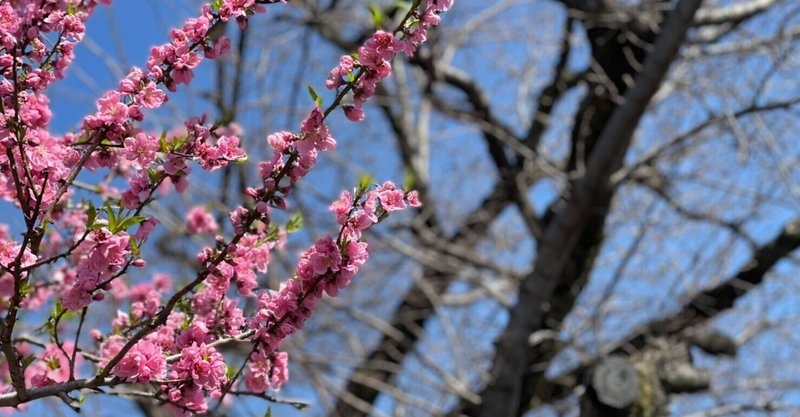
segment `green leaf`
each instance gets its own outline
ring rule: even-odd
[[[293,233],[299,230],[303,227],[303,219],[301,213],[295,213],[286,224],[286,229],[287,233]]]
[[[375,28],[379,28],[383,26],[382,25],[384,18],[383,10],[380,7],[380,6],[374,3],[370,3],[369,8],[371,16],[372,21]]]
[[[397,1],[392,5],[395,7],[402,10],[410,10],[411,6],[412,6],[410,2],[406,1]]]
[[[109,203],[106,203],[104,207],[104,211],[106,212],[108,219],[108,229],[114,231],[112,230],[116,230],[117,226],[117,218],[115,213],[113,209],[110,205]]]
[[[270,224],[266,237],[266,241],[277,241],[278,239],[280,230],[277,226]]]
[[[268,406],[267,410],[264,417],[272,417],[271,406]]]
[[[96,209],[92,202],[90,200],[89,205],[89,206],[87,210],[87,226],[90,230],[92,228],[94,224],[96,219],[97,213]]]
[[[112,229],[112,232],[125,231],[131,227],[144,221],[148,218],[144,216],[133,216],[131,217],[125,218],[120,221],[115,229]]]
[[[359,177],[358,182],[358,194],[363,194],[375,181],[375,177],[371,175],[366,173],[362,173]]]
[[[140,248],[138,243],[134,236],[130,236],[129,240],[131,247],[131,251],[134,256],[137,257],[140,255]]]
[[[166,141],[166,135],[167,135],[166,131],[163,131],[159,140],[159,151],[165,153],[169,152],[170,150]]]
[[[27,295],[34,290],[35,287],[33,286],[26,280],[27,281],[23,281],[20,285],[20,292],[23,297]]]
[[[31,355],[24,357],[21,362],[23,363],[22,364],[23,370],[27,368],[30,364],[32,364],[36,357],[34,356],[36,355]]]
[[[321,107],[323,102],[321,98],[310,84],[308,84],[307,87],[309,93],[312,99],[313,100],[314,100],[317,105]]]
[[[232,380],[235,375],[237,371],[235,367],[231,366],[227,366],[226,371],[226,376],[228,380]]]
[[[410,167],[406,166],[404,169],[404,179],[402,187],[404,191],[408,191],[412,189],[416,183],[416,179],[413,171]]]
[[[54,305],[54,310],[51,314],[51,318],[55,318],[64,313],[65,309],[62,304],[61,300],[57,300],[55,306]]]
[[[158,181],[159,177],[159,173],[152,169],[153,168],[149,168],[148,167],[147,172],[149,179],[152,183],[156,183]]]

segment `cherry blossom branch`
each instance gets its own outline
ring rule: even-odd
[[[301,124],[300,133],[280,132],[268,137],[274,158],[259,163],[261,186],[245,190],[247,200],[230,215],[234,233],[228,240],[218,237],[215,248],[205,248],[198,256],[200,267],[194,278],[162,301],[161,291],[147,297],[147,306],[131,297],[131,318],[123,312],[113,323],[115,334],[105,337],[95,328],[91,336],[101,344],[98,356],[78,347],[90,303],[104,299],[106,290],[120,298],[112,284],[132,267],[146,265],[139,251],[153,226],[140,225],[135,238],[128,234],[128,228],[142,221],[141,212],[154,199],[155,190],[169,177],[180,193],[192,159],[208,172],[244,157],[237,134],[219,136],[216,123],[208,129],[204,117],[186,122],[187,136],[156,139],[135,126],[143,117],[140,108],[157,108],[167,99],[160,85],[174,92],[179,83],[189,84],[202,57],[197,52],[201,47],[208,58],[217,57],[227,45],[214,32],[232,18],[242,27],[261,6],[278,0],[216,0],[204,7],[201,16],[170,32],[170,43],[152,49],[146,74],[137,68],[98,101],[98,112],[85,118],[80,135],[67,135],[55,144],[46,132],[47,118],[31,122],[20,115],[49,109],[37,102],[40,92],[71,61],[71,40],[80,40],[87,13],[72,2],[66,12],[50,5],[46,12],[55,11],[45,30],[59,32],[52,48],[41,47],[44,56],[26,55],[25,48],[19,49],[24,59],[12,59],[11,91],[0,81],[4,93],[0,105],[14,104],[16,141],[4,147],[14,192],[27,220],[21,246],[0,236],[0,264],[15,286],[5,318],[0,323],[0,346],[8,362],[12,392],[0,394],[0,406],[14,406],[48,396],[56,396],[72,407],[76,403],[67,395],[74,390],[98,391],[125,383],[150,383],[165,387],[153,397],[186,412],[206,412],[206,395],[219,399],[218,407],[228,393],[272,400],[266,389],[278,389],[287,378],[286,353],[277,351],[281,341],[301,328],[323,295],[333,296],[348,285],[368,257],[367,244],[361,240],[361,233],[394,211],[419,204],[415,193],[400,190],[392,183],[360,185],[353,194],[346,192],[330,207],[341,226],[337,236],[320,239],[301,256],[295,277],[281,284],[280,290],[259,293],[257,312],[247,317],[226,294],[234,280],[241,296],[248,297],[257,286],[255,271],[266,272],[270,249],[277,245],[280,229],[271,224],[271,209],[286,209],[286,197],[316,163],[318,153],[336,147],[325,121],[340,106],[350,121],[364,119],[363,105],[375,92],[376,84],[391,74],[391,61],[398,53],[413,54],[425,39],[427,29],[438,24],[438,14],[451,6],[448,0],[417,0],[393,32],[377,31],[354,55],[342,57],[327,79],[326,87],[337,90],[333,102],[326,107],[312,90],[316,105]],[[36,345],[44,351],[20,361],[30,347],[21,343],[18,353],[13,335],[18,313],[32,289],[48,288],[28,283],[34,270],[65,259],[64,277],[61,300],[48,322],[55,344]],[[104,201],[105,218],[99,220],[93,205],[74,207],[61,203],[84,168],[112,167],[122,155],[135,169],[112,170],[107,179],[121,173],[131,184],[118,201],[98,188]],[[252,350],[232,378],[225,377],[225,363],[216,346],[237,341],[253,342]],[[69,311],[81,310],[73,344],[59,340],[59,324]],[[53,234],[56,245],[41,245],[54,216],[72,233],[69,243],[62,244],[58,233]],[[75,379],[82,357],[97,363],[97,374],[90,378]],[[17,65],[25,60],[37,62],[45,78],[28,77]],[[205,361],[214,374],[190,377],[186,370],[194,361]],[[16,24],[13,7],[0,5],[1,22],[11,27]],[[246,391],[232,389],[247,368]],[[20,37],[22,44],[41,42],[35,38]],[[95,0],[78,4],[91,12]],[[84,230],[74,219],[88,219]],[[352,94],[354,104],[342,104]],[[191,293],[191,309],[184,304]],[[25,25],[46,25],[35,20]],[[13,251],[11,259],[2,254]]]

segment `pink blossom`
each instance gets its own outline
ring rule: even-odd
[[[133,137],[126,138],[124,142],[125,157],[140,168],[145,168],[153,162],[159,146],[157,139],[150,135],[144,132],[139,132]]]
[[[314,148],[321,150],[331,150],[335,149],[336,143],[326,126],[323,119],[323,115],[319,107],[315,107],[302,123],[301,127],[301,131],[303,134],[303,140],[308,141],[314,144]]]
[[[144,108],[154,109],[159,107],[168,100],[167,95],[161,90],[157,88],[154,82],[150,81],[137,95],[137,100]]]
[[[226,372],[227,367],[221,354],[216,349],[205,344],[198,344],[194,342],[189,346],[182,347],[180,360],[173,365],[169,375],[171,379],[184,379],[189,378],[196,385],[211,391],[219,390],[227,381]]]
[[[353,72],[357,63],[351,55],[344,55],[340,57],[338,66],[332,69],[326,82],[326,87],[330,89],[337,88],[345,83],[348,78]]]
[[[322,275],[329,271],[337,271],[341,260],[341,255],[338,247],[330,236],[317,240],[313,248],[307,252],[307,258],[311,265],[314,272],[318,275]]]
[[[74,344],[71,342],[64,342],[61,348],[55,343],[47,345],[44,351],[36,355],[36,359],[25,371],[26,384],[35,388],[65,382],[70,379],[70,368],[69,359],[72,355],[74,350]],[[76,355],[75,370],[82,362],[82,355]],[[70,356],[65,356],[64,351]]]
[[[135,93],[141,89],[141,84],[143,80],[144,76],[143,72],[138,68],[134,67],[126,77],[120,81],[119,86],[119,91],[126,94]]]
[[[126,343],[125,339],[119,335],[110,335],[101,345],[99,354],[100,358],[100,362],[98,363],[98,367],[103,368],[119,353]]]
[[[26,247],[23,252],[22,249],[22,245],[10,240],[0,239],[0,264],[4,269],[8,269],[9,266],[13,265],[20,253],[22,250],[21,264],[23,267],[31,264],[35,262],[36,256],[31,253],[29,248]]]
[[[281,386],[288,380],[288,354],[285,352],[279,352],[269,355],[260,349],[252,355],[248,367],[249,371],[245,376],[245,385],[248,391],[256,393],[263,393],[271,388],[276,391],[280,390]]]
[[[339,199],[334,202],[329,206],[329,210],[336,215],[336,222],[343,225],[346,221],[353,204],[353,198],[352,194],[348,191],[342,191]]]
[[[406,208],[405,195],[403,191],[396,188],[395,184],[391,182],[386,182],[377,190],[381,205],[386,212],[391,212],[401,210]]]
[[[121,95],[116,91],[113,90],[106,93],[102,98],[97,101],[97,106],[100,119],[106,123],[111,124],[120,123],[127,118],[127,106],[121,102]]]
[[[187,218],[186,229],[189,234],[198,234],[205,233],[212,234],[217,233],[219,227],[216,221],[211,214],[206,211],[202,206],[193,206],[188,212],[186,218]]]
[[[176,344],[178,348],[183,348],[194,345],[202,345],[212,340],[212,336],[208,334],[208,329],[205,324],[201,322],[193,323],[193,324],[181,332],[177,339]]]
[[[346,117],[350,120],[354,122],[358,122],[364,120],[365,115],[362,109],[351,105],[346,105],[342,107]]]
[[[407,193],[406,198],[409,205],[413,207],[420,207],[422,204],[419,199],[418,191],[414,190]]]
[[[249,213],[248,210],[240,206],[230,213],[230,222],[234,229],[235,233],[239,234],[243,234],[245,225],[244,222]]]
[[[154,217],[149,217],[140,224],[135,235],[135,239],[140,243],[146,240],[159,223],[158,219]]]
[[[12,35],[16,33],[19,28],[19,19],[17,14],[13,7],[8,3],[4,3],[0,8],[0,33]]]
[[[69,309],[77,310],[90,304],[95,292],[105,280],[109,279],[113,274],[121,269],[130,253],[130,239],[128,234],[124,232],[114,234],[103,228],[92,232],[82,246],[87,250],[87,254],[78,264],[75,281],[71,287],[67,289],[62,299],[64,306]]]
[[[188,415],[183,408],[192,412],[200,414],[205,413],[208,409],[207,402],[201,388],[193,384],[183,384],[182,387],[174,387],[169,389],[168,395],[171,403],[169,406],[177,416],[183,416]],[[175,405],[182,407],[178,409]]]
[[[134,209],[147,200],[150,196],[149,178],[147,178],[146,174],[140,174],[129,180],[130,188],[123,193],[122,198],[122,203],[125,208]]]
[[[201,40],[206,34],[209,28],[209,20],[206,16],[202,16],[198,18],[193,18],[187,19],[183,26],[183,30],[189,38],[191,42],[197,42]]]
[[[359,50],[359,61],[364,64],[369,68],[374,70],[378,67],[385,65],[385,63],[392,60],[397,53],[401,51],[403,46],[401,42],[395,38],[393,34],[384,31],[378,30],[364,44]]]
[[[268,142],[276,154],[280,154],[284,153],[288,146],[297,139],[296,135],[290,132],[282,131],[270,135],[266,138]]]
[[[134,345],[117,364],[112,371],[113,374],[132,382],[139,382],[146,383],[153,379],[162,378],[166,373],[166,359],[160,347],[153,343],[145,340],[141,340]]]

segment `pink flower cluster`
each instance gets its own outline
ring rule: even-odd
[[[405,193],[391,182],[387,182],[373,190],[354,195],[344,191],[339,200],[330,205],[330,209],[336,216],[342,227],[338,238],[327,237],[317,240],[315,244],[301,255],[295,278],[283,282],[277,291],[272,290],[259,295],[257,313],[248,320],[248,328],[256,330],[256,337],[262,348],[263,354],[268,356],[274,354],[284,339],[303,327],[305,322],[313,313],[324,293],[333,296],[348,285],[369,256],[366,242],[361,241],[363,231],[379,221],[384,214],[409,205],[420,205],[414,192]],[[399,199],[394,198],[399,194]]]
[[[56,383],[62,383],[69,380],[70,372],[70,358],[72,357],[75,347],[73,342],[65,342],[60,348],[56,343],[46,345],[43,351],[36,355],[36,361],[25,369],[25,379],[27,384],[33,387],[42,387]],[[76,354],[74,367],[80,366],[83,361],[82,356]]]
[[[190,209],[186,216],[187,220],[186,228],[188,234],[200,234],[204,233],[213,234],[217,232],[219,228],[219,226],[213,216],[201,206],[195,206]]]
[[[103,299],[103,293],[97,291],[101,289],[107,289],[115,274],[121,270],[126,263],[130,250],[130,236],[124,232],[114,234],[104,228],[91,232],[82,246],[82,251],[87,254],[79,262],[73,279],[62,299],[63,306],[69,309],[77,310],[87,306],[95,299]]]
[[[65,71],[74,58],[73,48],[83,38],[84,24],[96,5],[96,1],[86,1],[70,5],[66,2],[40,2],[1,2],[0,7],[0,76],[1,110],[0,115],[0,197],[19,205],[26,215],[33,216],[37,207],[48,207],[56,202],[56,195],[53,185],[66,178],[79,157],[79,152],[68,148],[64,139],[51,136],[46,130],[51,117],[48,100],[42,93],[55,79],[63,79]]]
[[[353,95],[353,105],[347,105],[343,106],[344,113],[349,120],[357,122],[364,119],[363,105],[375,92],[376,87],[379,82],[391,74],[391,62],[397,54],[403,53],[411,57],[427,38],[428,29],[440,23],[439,13],[449,10],[452,6],[454,0],[428,0],[423,12],[412,11],[411,19],[416,25],[404,25],[399,31],[402,37],[379,29],[360,47],[356,56],[345,55],[340,58],[339,65],[331,70],[326,83],[327,89],[337,89],[343,86],[352,87]]]
[[[251,355],[248,367],[248,372],[244,380],[246,388],[251,392],[260,393],[265,392],[270,389],[278,391],[289,378],[288,361],[288,354],[285,352],[278,352],[271,355],[265,354],[262,348],[259,348]]]
[[[139,320],[147,316],[152,316],[156,314],[161,305],[162,295],[168,293],[172,287],[172,279],[169,275],[163,274],[155,274],[150,281],[137,284],[129,288],[122,280],[113,280],[110,285],[110,291],[114,299],[120,301],[128,301],[131,303],[130,314],[134,320]]]
[[[166,361],[160,346],[148,340],[142,340],[135,344],[133,347],[114,368],[114,374],[131,382],[138,382],[147,383],[154,379],[163,378],[166,372]]]
[[[227,366],[222,355],[215,348],[202,343],[193,342],[189,345],[181,346],[181,355],[180,360],[173,364],[168,376],[172,380],[178,380],[182,382],[172,383],[164,386],[168,391],[168,396],[172,404],[197,413],[202,413],[207,411],[206,395],[212,398],[220,398],[224,386],[228,380],[226,374]]]

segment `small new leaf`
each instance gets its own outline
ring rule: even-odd
[[[132,254],[137,257],[140,255],[140,248],[138,243],[136,239],[132,236],[131,236],[129,240]]]
[[[266,241],[277,241],[279,237],[279,233],[280,231],[278,227],[274,225],[270,224],[267,234],[265,238]]]
[[[20,293],[23,297],[29,294],[36,288],[27,281],[23,281],[20,285]]]
[[[314,100],[317,105],[321,107],[323,103],[323,102],[321,98],[315,90],[309,83],[307,87],[309,93],[312,99],[313,100]]]
[[[412,6],[410,2],[406,1],[396,1],[393,6],[401,10],[410,10],[411,6]]]
[[[301,213],[295,213],[286,224],[286,229],[287,233],[293,233],[299,231],[303,226],[303,219]]]
[[[369,174],[364,173],[359,176],[358,187],[358,195],[363,194],[375,181],[375,177]]]
[[[350,241],[349,239],[345,238],[341,244],[340,254],[345,255],[347,252],[347,248],[349,247]]]
[[[163,131],[159,140],[159,151],[165,153],[169,152],[172,149],[169,149],[168,144],[166,141],[166,135],[167,135],[166,131]]]
[[[24,357],[21,362],[23,363],[22,364],[23,370],[27,368],[30,364],[32,364],[36,357],[34,356],[36,355],[31,355]]]
[[[124,231],[135,225],[139,224],[148,218],[144,216],[133,216],[126,218],[122,219],[115,228],[110,230],[115,233],[119,231]]]
[[[383,11],[380,6],[374,3],[370,3],[369,8],[371,16],[372,21],[375,28],[381,28],[384,20],[384,16]]]
[[[96,219],[97,213],[96,209],[92,202],[89,202],[89,206],[87,210],[87,228],[92,229]]]
[[[152,169],[153,168],[149,168],[148,167],[147,172],[149,179],[152,183],[156,183],[158,181],[159,177],[159,173]]]
[[[55,305],[54,310],[51,314],[51,317],[55,319],[56,318],[64,313],[66,309],[62,306],[61,300],[57,300]]]
[[[105,203],[104,210],[107,215],[108,219],[108,229],[112,231],[116,230],[118,222],[117,219],[116,215],[113,208],[111,207],[109,203]]]
[[[414,172],[410,167],[406,166],[404,170],[404,179],[402,188],[405,190],[410,190],[414,188],[416,181],[415,177]]]

